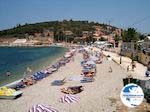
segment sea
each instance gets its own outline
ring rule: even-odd
[[[0,47],[0,87],[13,82],[22,78],[27,75],[31,75],[39,71],[52,64],[59,58],[63,56],[68,49],[67,48],[59,47]]]

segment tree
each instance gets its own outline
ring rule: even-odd
[[[121,37],[117,35],[116,34],[114,38],[117,43],[120,39],[121,41]]]
[[[139,39],[138,34],[134,28],[128,28],[128,30],[123,32],[122,37],[123,41],[125,42],[138,41]]]
[[[142,34],[140,34],[139,38],[140,40],[144,40],[146,36]]]

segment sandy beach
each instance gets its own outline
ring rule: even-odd
[[[28,112],[32,105],[37,104],[46,104],[50,105],[54,107],[60,112],[68,112],[68,105],[70,109],[70,112],[126,112],[126,107],[124,107],[120,99],[120,92],[123,86],[123,84],[122,79],[126,77],[127,76],[127,72],[120,66],[111,60],[110,61],[105,58],[104,59],[103,63],[99,64],[97,64],[97,71],[95,79],[95,81],[91,83],[83,83],[85,84],[75,81],[71,81],[67,80],[67,82],[62,86],[51,86],[51,82],[58,79],[63,79],[65,76],[67,79],[71,76],[80,76],[80,75],[82,68],[80,64],[80,62],[82,59],[82,54],[78,53],[74,56],[74,60],[62,67],[56,72],[44,79],[31,86],[21,90],[23,94],[20,98],[13,100],[0,100],[0,112]],[[60,88],[71,86],[79,86],[77,85],[81,85],[84,87],[84,91],[76,95],[81,98],[80,99],[78,103],[66,104],[68,103],[61,103],[59,102],[59,98],[65,94],[60,91]],[[108,72],[111,65],[113,72]]]

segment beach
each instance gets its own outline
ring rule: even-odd
[[[95,81],[90,83],[81,83],[77,81],[71,81],[67,79],[72,76],[80,76],[82,68],[80,64],[80,60],[81,61],[83,57],[81,53],[77,53],[74,57],[74,60],[72,60],[64,66],[62,67],[56,72],[33,85],[20,90],[20,91],[24,92],[22,96],[14,100],[0,100],[0,112],[28,112],[31,107],[36,104],[46,104],[50,105],[54,107],[60,112],[68,112],[68,105],[70,109],[70,112],[127,112],[124,110],[128,110],[122,103],[120,99],[120,93],[123,86],[123,82],[122,79],[126,77],[128,75],[125,69],[124,69],[112,60],[107,60],[105,57],[104,60],[101,64],[97,64],[97,72],[95,77]],[[60,92],[60,88],[71,86],[80,86],[81,84],[84,88],[84,90],[76,95],[80,98],[79,102],[70,104],[65,103],[61,103],[59,102],[59,98],[66,94]],[[51,86],[51,82],[55,80],[59,80],[65,78],[66,76],[66,82],[64,85],[60,86]],[[108,72],[110,67],[112,68],[112,72]]]

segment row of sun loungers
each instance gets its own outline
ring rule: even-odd
[[[102,63],[102,58],[100,58],[100,55],[97,55],[97,52],[95,56],[90,56],[88,52],[85,50],[82,51],[80,51],[83,55],[83,60],[80,62],[82,67],[83,67],[83,71],[82,69],[81,74],[82,79],[79,81],[82,83],[93,82],[94,80],[94,76],[96,76],[96,72],[97,72],[96,68],[96,64],[98,64]]]
[[[65,56],[63,57],[54,64],[47,68],[38,72],[36,72],[36,73],[29,76],[24,77],[21,81],[20,79],[20,82],[16,84],[11,85],[8,87],[15,90],[19,90],[24,88],[28,86],[30,86],[34,84],[38,81],[43,80],[41,79],[45,78],[50,75],[54,73],[55,72],[57,72],[59,68],[66,65],[66,63],[70,62],[71,59],[74,54],[74,52],[69,52],[67,53],[67,57]],[[65,83],[65,79],[61,80],[57,80],[52,83],[52,85],[63,85]]]

